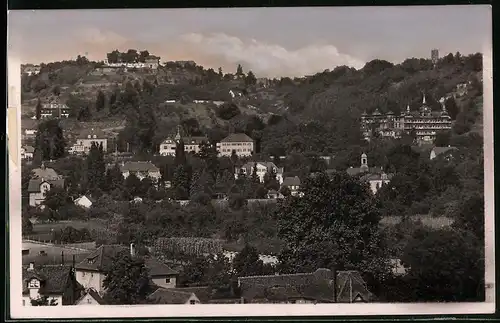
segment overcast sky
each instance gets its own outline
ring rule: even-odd
[[[470,6],[396,7],[346,7],[203,9],[86,10],[28,11],[10,11],[8,17],[8,37],[9,49],[25,63],[41,63],[74,58],[78,55],[85,55],[92,60],[103,60],[111,50],[125,51],[130,48],[141,50],[147,49],[150,53],[161,57],[162,62],[170,60],[193,60],[204,66],[216,69],[221,66],[225,72],[235,72],[237,63],[241,63],[245,71],[252,70],[258,77],[271,76],[299,76],[313,74],[342,64],[359,68],[372,59],[379,58],[397,63],[409,57],[429,57],[432,48],[438,48],[441,56],[450,52],[467,54],[484,51],[491,41],[491,6]]]

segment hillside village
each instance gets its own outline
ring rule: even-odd
[[[149,304],[398,302],[441,301],[481,301],[484,297],[484,216],[482,128],[482,55],[449,54],[441,58],[410,58],[398,65],[375,59],[358,70],[344,66],[301,78],[261,79],[238,64],[234,74],[200,66],[192,61],[167,62],[145,50],[113,51],[97,63],[79,55],[77,60],[22,66],[22,94],[23,306],[64,305]],[[450,266],[460,266],[462,274],[451,274]],[[419,259],[428,254],[434,255],[424,262]]]

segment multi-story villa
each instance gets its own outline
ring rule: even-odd
[[[30,206],[35,207],[40,205],[44,202],[47,192],[53,187],[57,187],[64,188],[64,181],[63,177],[57,174],[54,169],[45,167],[44,162],[40,167],[32,170],[32,176],[29,182],[28,188],[29,196],[29,202]]]
[[[191,153],[198,153],[200,149],[199,147],[202,142],[208,142],[208,138],[205,136],[181,137],[179,126],[176,134],[174,138],[170,137],[166,138],[160,145],[159,151],[160,155],[165,156],[175,156],[175,153],[177,145],[182,140],[184,144],[184,151]]]
[[[254,151],[254,142],[252,138],[243,133],[234,133],[221,140],[221,142],[217,144],[217,149],[219,153],[219,156],[225,156],[230,157],[233,152],[239,157],[251,156]]]
[[[443,103],[443,107],[441,112],[433,112],[427,105],[424,94],[422,105],[418,111],[410,111],[409,105],[404,113],[396,115],[392,112],[383,114],[377,109],[370,115],[363,113],[361,120],[361,126],[365,139],[369,140],[373,132],[377,132],[380,136],[388,138],[400,138],[403,133],[410,133],[414,131],[417,142],[422,143],[426,143],[433,142],[438,132],[450,130],[452,126],[452,121]]]
[[[263,183],[265,178],[265,174],[273,172],[276,176],[276,179],[280,185],[283,183],[283,175],[284,169],[277,167],[274,163],[270,162],[248,162],[240,167],[235,167],[235,178],[237,179],[240,173],[244,174],[248,177],[252,176],[252,175],[255,170],[260,182]]]
[[[104,153],[107,151],[107,137],[103,131],[91,129],[92,130],[84,131],[76,138],[76,143],[70,148],[70,152],[76,154],[87,154],[90,150],[93,142],[98,145],[102,145]]]
[[[42,105],[41,114],[41,119],[54,117],[55,118],[68,118],[70,113],[70,109],[66,104],[58,103],[48,103]]]
[[[122,163],[121,168],[122,175],[125,179],[133,173],[137,178],[141,180],[147,177],[151,178],[154,181],[158,181],[161,177],[160,169],[150,162],[138,161],[134,161],[130,162]]]

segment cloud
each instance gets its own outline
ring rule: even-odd
[[[98,46],[104,45],[110,47],[117,47],[121,46],[127,42],[127,38],[112,31],[104,31],[97,28],[86,28],[80,30],[77,37],[82,41],[88,44],[92,44]]]
[[[268,77],[283,76],[301,76],[315,73],[341,65],[346,65],[358,68],[363,66],[364,62],[347,54],[340,53],[335,46],[328,44],[312,44],[292,51],[280,45],[267,43],[254,39],[243,39],[222,33],[210,34],[191,33],[180,36],[180,42],[184,53],[191,52],[193,57],[200,60],[202,64],[216,65],[217,61],[222,66],[230,66],[234,70],[236,64],[241,64],[246,71],[251,70],[258,76]]]

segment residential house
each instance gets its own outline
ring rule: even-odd
[[[183,288],[159,288],[149,295],[148,294],[148,299],[156,304],[184,304],[193,305],[205,303],[205,304],[209,302],[210,298],[211,290],[209,287],[187,287]]]
[[[121,252],[130,252],[132,257],[136,257],[135,246],[131,244],[130,249],[121,245],[102,245],[88,256],[81,262],[75,266],[76,270],[76,278],[79,283],[87,289],[92,288],[101,296],[104,292],[104,280],[106,275],[106,271],[112,262],[114,257]],[[176,287],[178,273],[156,259],[151,257],[145,257],[145,266],[148,268],[152,283],[162,288],[172,288]]]
[[[241,296],[246,303],[345,303],[370,302],[374,300],[374,296],[368,289],[365,282],[358,271],[340,271],[335,274],[331,270],[322,268],[310,273],[304,273],[281,275],[238,277],[238,285],[241,292]]]
[[[108,141],[107,136],[104,132],[97,129],[96,130],[92,129],[83,131],[78,135],[76,139],[76,143],[72,146],[71,153],[76,154],[87,154],[90,150],[93,143],[97,144],[98,146],[102,145],[104,153],[107,151],[107,147]]]
[[[44,164],[42,163],[41,167],[33,170],[32,173],[32,177],[30,180],[28,185],[29,201],[30,206],[36,207],[44,202],[46,194],[52,187],[57,187],[64,188],[64,179],[59,175],[51,168],[46,168]]]
[[[219,156],[225,156],[229,157],[232,156],[233,152],[239,157],[251,156],[254,152],[255,146],[253,139],[243,133],[234,133],[221,140],[221,142],[217,144],[217,149],[219,153]]]
[[[80,295],[82,287],[78,283],[76,279],[73,266],[61,265],[46,265],[36,267],[34,263],[30,263],[29,266],[22,266],[22,277],[23,285],[22,289],[23,299],[23,306],[32,306],[32,301],[38,300],[47,296],[49,303],[54,301],[56,306],[69,305],[73,305]]]
[[[433,160],[438,157],[443,158],[447,160],[450,160],[455,152],[458,151],[458,148],[450,146],[446,147],[435,147],[431,150],[430,155],[430,160]]]
[[[274,199],[283,198],[283,195],[279,192],[275,190],[269,190],[266,196],[268,200],[269,199]]]
[[[276,174],[276,179],[280,186],[283,182],[283,176],[284,168],[280,168],[276,166],[273,162],[246,162],[243,166],[235,168],[235,178],[237,179],[240,173],[245,174],[248,178],[251,177],[256,167],[256,169],[258,178],[261,183],[263,183],[265,179],[265,175],[268,173],[272,173]]]
[[[285,177],[281,186],[283,189],[283,187],[287,187],[289,189],[292,196],[296,196],[300,194],[300,188],[301,182],[299,177],[297,176],[293,176],[295,177]]]
[[[22,147],[21,148],[21,159],[32,160],[33,158],[35,148],[29,145],[27,145]]]
[[[91,199],[84,195],[74,200],[74,204],[83,208],[88,209],[92,206],[93,202],[92,203]]]
[[[345,171],[351,176],[359,176],[361,180],[369,183],[372,193],[375,195],[382,186],[388,184],[391,180],[394,174],[386,174],[381,167],[368,167],[368,161],[367,156],[364,152],[361,156],[361,164],[359,168],[350,167]]]
[[[176,148],[182,139],[184,146],[184,151],[190,153],[197,154],[200,150],[199,145],[204,142],[208,143],[209,139],[205,136],[202,136],[182,137],[180,133],[180,127],[177,128],[177,134],[173,137],[169,137],[164,140],[160,145],[159,153],[163,156],[175,156]]]
[[[76,302],[75,305],[105,305],[105,301],[103,299],[95,289],[91,288],[88,288],[83,294]]]
[[[160,169],[150,162],[140,161],[132,161],[130,162],[126,162],[122,164],[120,168],[123,176],[126,179],[130,174],[134,174],[136,176],[141,180],[147,177],[151,178],[154,181],[158,181],[161,177]]]
[[[68,118],[70,113],[70,109],[66,104],[58,103],[47,103],[42,105],[41,113],[41,117],[42,119],[55,117],[53,118]]]
[[[38,127],[38,122],[37,120],[27,119],[22,119],[21,122],[22,135],[22,139],[23,141],[35,139]]]
[[[41,67],[38,65],[27,64],[22,66],[22,73],[30,76],[33,75],[37,75],[40,73]]]
[[[152,55],[145,58],[145,66],[148,68],[157,70],[160,65],[160,58],[155,56],[152,56]]]

